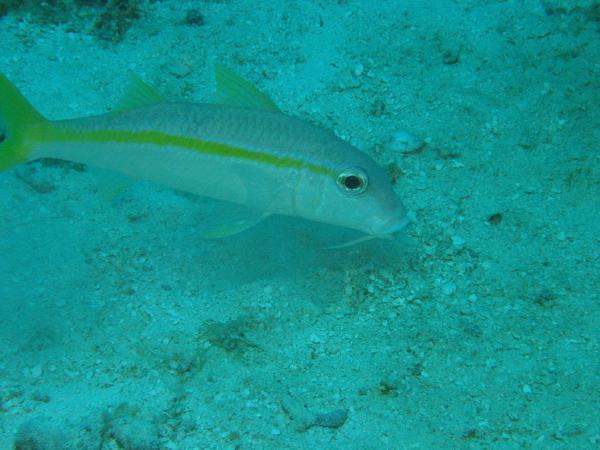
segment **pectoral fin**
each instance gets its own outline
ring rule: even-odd
[[[215,201],[213,207],[208,210],[202,216],[199,228],[199,233],[203,238],[210,239],[216,239],[236,235],[248,229],[257,224],[269,216],[269,214],[261,211],[253,210],[243,206],[232,203]]]

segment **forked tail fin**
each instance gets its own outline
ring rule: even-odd
[[[6,170],[17,164],[27,161],[31,148],[28,144],[27,133],[34,126],[46,122],[46,119],[38,112],[9,80],[2,74],[0,74],[0,171]]]

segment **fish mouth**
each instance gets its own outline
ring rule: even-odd
[[[390,228],[389,233],[394,233],[400,231],[406,227],[410,222],[410,221],[409,217],[405,216],[403,218],[398,221],[395,222]]]
[[[407,226],[410,222],[410,219],[406,216],[404,216],[399,219],[395,218],[391,219],[386,222],[371,227],[370,232],[371,235],[383,238],[389,238],[395,233],[401,230]]]

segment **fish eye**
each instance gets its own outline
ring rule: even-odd
[[[336,180],[339,187],[346,192],[355,194],[359,194],[365,192],[368,184],[368,179],[366,174],[363,170],[356,168],[350,168],[352,169],[347,169],[338,175],[337,180]]]

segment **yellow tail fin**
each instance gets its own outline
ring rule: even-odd
[[[45,118],[35,110],[35,109],[19,91],[4,75],[0,74],[0,171],[8,169],[15,165],[26,161],[31,149],[27,142],[27,134],[31,127],[46,122]]]

